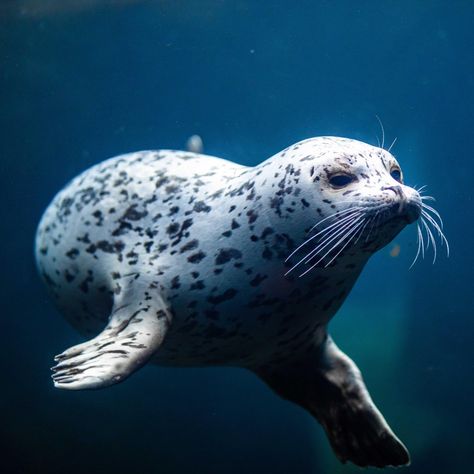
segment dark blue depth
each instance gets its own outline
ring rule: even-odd
[[[252,374],[236,369],[167,369],[148,366],[124,383],[102,391],[70,393],[54,389],[49,378],[54,355],[81,340],[53,308],[36,273],[32,253],[34,233],[41,214],[55,193],[72,177],[94,163],[117,154],[144,149],[182,148],[191,134],[201,135],[206,153],[253,165],[300,139],[319,135],[347,136],[376,144],[381,133],[376,114],[384,123],[387,147],[398,136],[394,149],[408,184],[427,185],[444,220],[452,254],[448,260],[441,250],[434,267],[429,256],[409,271],[416,249],[414,228],[406,229],[395,242],[375,256],[332,326],[338,345],[357,361],[377,404],[411,451],[412,465],[400,473],[462,474],[470,471],[474,435],[473,328],[473,192],[472,188],[474,96],[474,4],[469,1],[217,1],[149,1],[11,0],[0,3],[0,113],[1,319],[1,471],[7,473],[204,473],[332,474],[361,472],[356,467],[339,465],[316,422],[306,412],[278,398]]]

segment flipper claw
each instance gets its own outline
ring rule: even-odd
[[[54,359],[57,363],[51,370],[55,387],[72,390],[102,388],[122,381],[147,362],[158,348],[166,333],[170,318],[165,305],[160,297],[156,297],[147,307],[143,306],[142,301],[136,293],[129,291],[126,295],[134,299],[135,304],[116,303],[117,309],[113,310],[109,323],[101,334],[89,341],[76,345],[57,355]],[[157,310],[161,310],[161,314],[167,314],[165,318],[156,317]]]

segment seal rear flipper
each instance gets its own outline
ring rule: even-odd
[[[338,458],[344,463],[348,461],[362,467],[372,466],[379,467],[408,465],[411,461],[407,449],[390,428],[382,415],[372,401],[363,381],[359,370],[352,360],[339,350],[329,336],[322,347],[315,348],[315,352],[301,363],[289,366],[257,370],[257,374],[274,390],[281,396],[305,408],[321,423]]]
[[[96,337],[86,342],[72,347],[55,357],[57,364],[52,368],[55,387],[72,390],[91,389],[102,388],[122,381],[145,364],[157,350],[164,339],[171,317],[167,307],[161,297],[147,298],[139,298],[140,294],[130,290],[125,297],[115,302],[107,327]]]

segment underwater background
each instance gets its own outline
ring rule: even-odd
[[[54,355],[82,340],[53,307],[37,275],[33,257],[33,238],[40,215],[59,188],[82,170],[106,158],[129,151],[185,147],[189,135],[200,134],[205,152],[252,166],[300,139],[321,135],[347,136],[376,144],[381,133],[376,114],[384,124],[387,145],[399,137],[392,150],[402,166],[407,184],[428,185],[428,193],[435,196],[452,252],[448,259],[442,248],[434,266],[430,254],[409,270],[416,251],[416,233],[413,225],[372,258],[330,328],[336,342],[359,366],[374,400],[412,455],[412,464],[400,473],[458,474],[471,472],[474,443],[473,243],[474,149],[474,1],[461,1],[363,1],[195,1],[0,0],[0,139],[1,317],[0,399],[1,471],[7,473],[267,473],[277,474],[358,473],[360,468],[339,464],[317,422],[306,411],[279,398],[252,374],[235,368],[175,369],[147,366],[122,384],[101,391],[69,392],[54,389],[49,375]]]

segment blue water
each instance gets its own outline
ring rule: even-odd
[[[32,257],[33,238],[38,219],[55,192],[82,169],[110,156],[140,149],[183,148],[189,135],[197,133],[204,139],[204,152],[253,165],[300,139],[320,135],[348,136],[376,144],[381,132],[375,116],[382,118],[387,143],[398,137],[393,151],[402,165],[408,184],[427,184],[442,215],[452,252],[449,260],[443,253],[433,267],[429,257],[408,270],[416,250],[415,229],[409,228],[372,259],[346,303],[331,325],[335,340],[360,366],[375,401],[412,453],[412,465],[401,472],[453,474],[471,472],[474,433],[473,332],[473,204],[474,4],[469,1],[233,1],[149,1],[9,0],[0,4],[0,102],[1,328],[1,470],[8,473],[267,473],[278,474],[357,473],[357,467],[338,464],[318,424],[306,412],[278,398],[254,376],[238,369],[167,369],[148,366],[124,383],[102,391],[72,393],[54,389],[48,377],[53,355],[81,339],[54,310],[37,276]],[[399,257],[389,256],[394,244],[400,245]]]

